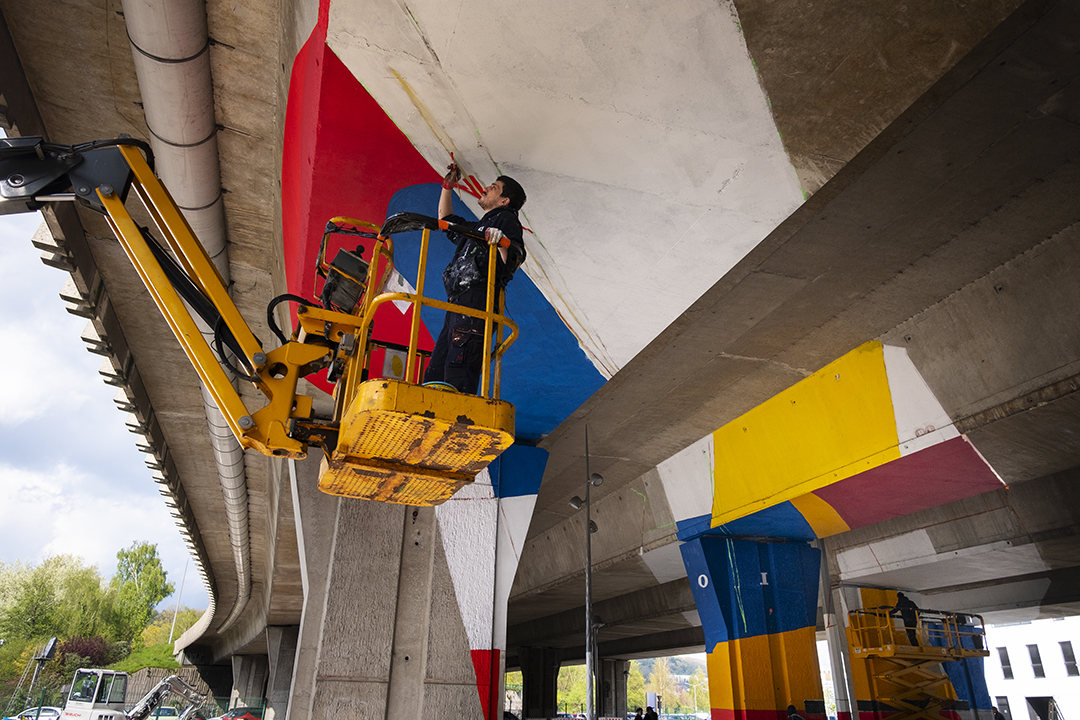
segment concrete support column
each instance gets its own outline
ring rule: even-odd
[[[602,659],[599,671],[598,716],[607,717],[625,717],[627,712],[627,681],[629,673],[630,662],[625,660],[609,659]]]
[[[233,686],[229,702],[229,707],[245,706],[261,708],[265,706],[266,690],[269,671],[268,657],[264,655],[235,655],[231,657],[233,673]]]
[[[337,508],[342,499],[320,492],[317,487],[320,461],[314,452],[310,457],[302,461],[288,461],[299,554],[304,602],[298,634],[288,707],[285,716],[289,720],[310,720],[319,640],[326,603],[326,593]]]
[[[833,587],[827,541],[819,539],[818,546],[822,551],[821,568],[821,578],[819,592],[829,652],[831,669],[838,720],[857,720],[858,714],[855,704],[847,637],[847,613],[839,587]]]
[[[266,635],[268,649],[269,671],[266,694],[267,706],[264,720],[280,720],[286,717],[293,674],[299,630],[299,626],[283,626],[281,627],[267,627]]]
[[[724,537],[703,536],[685,543],[681,549],[706,639],[710,702],[713,718],[760,720],[784,720],[788,705],[795,705],[803,718],[824,720],[823,698],[816,649],[816,625],[820,552],[803,542],[762,542]]]
[[[522,695],[523,707],[522,712],[524,719],[555,717],[557,710],[557,679],[560,666],[557,652],[549,648],[531,647],[520,647],[518,653],[522,676],[523,690]]]

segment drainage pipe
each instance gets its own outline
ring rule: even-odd
[[[123,7],[148,129],[159,175],[219,271],[227,287],[230,278],[219,167],[205,0],[123,0]],[[216,631],[223,632],[240,616],[252,593],[248,500],[243,451],[204,385],[202,390],[210,437],[224,499],[237,579],[237,597],[233,607]],[[203,326],[204,337],[212,335],[210,329]]]

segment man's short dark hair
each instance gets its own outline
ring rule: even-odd
[[[520,184],[515,180],[508,176],[500,176],[496,179],[501,182],[503,187],[501,195],[509,200],[509,206],[515,210],[520,210],[526,200],[526,193]]]

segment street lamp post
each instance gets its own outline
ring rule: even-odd
[[[586,676],[586,716],[588,720],[596,720],[594,697],[595,677],[594,658],[594,629],[592,609],[591,534],[597,531],[598,527],[591,519],[591,487],[602,485],[603,477],[598,473],[590,473],[589,460],[588,429],[586,425],[585,433],[586,484],[584,500],[575,495],[569,502],[570,506],[576,510],[585,507],[585,610],[586,640],[585,644]]]

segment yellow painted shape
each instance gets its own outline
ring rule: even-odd
[[[868,342],[714,432],[715,481],[712,526],[715,527],[807,493],[899,458],[898,438],[881,343]]]
[[[815,628],[811,627],[781,633],[744,638],[720,643],[707,655],[707,665],[711,708],[727,710],[772,710],[783,711],[790,704],[799,703],[800,707],[803,699],[822,697],[816,642]]]
[[[818,538],[822,538],[848,531],[850,528],[836,510],[823,499],[811,492],[791,500],[792,504],[796,509],[807,521]]]

